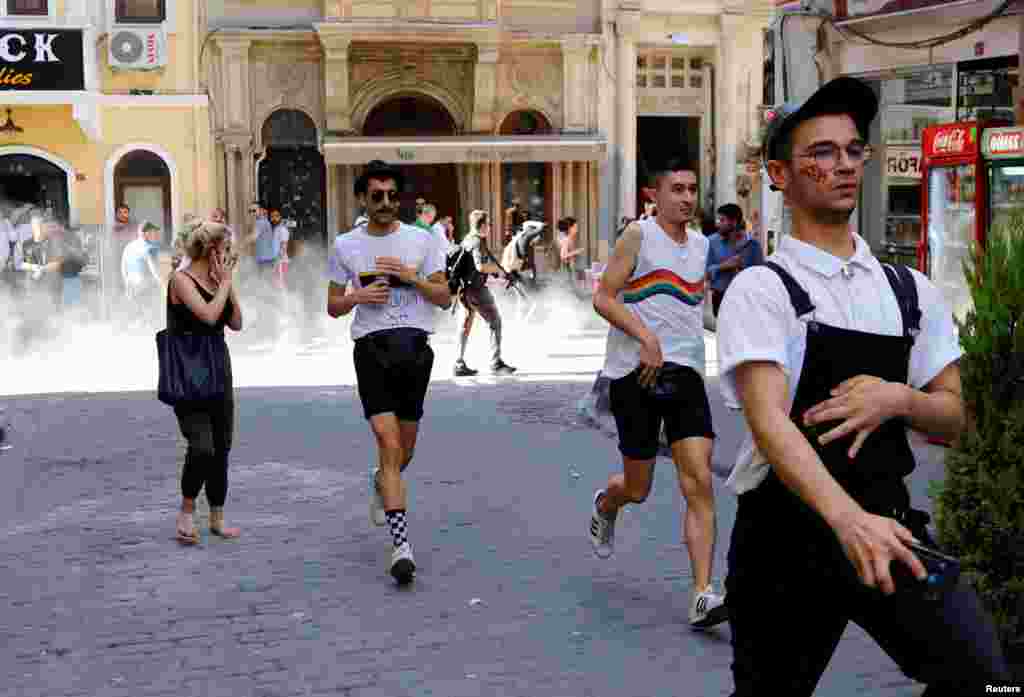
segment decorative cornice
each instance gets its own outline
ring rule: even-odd
[[[494,21],[480,22],[452,22],[364,19],[348,19],[344,20],[318,23],[313,26],[320,37],[348,37],[353,40],[379,42],[395,41],[429,43],[455,43],[460,44],[498,41],[499,34],[498,23]]]

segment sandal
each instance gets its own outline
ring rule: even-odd
[[[211,534],[227,539],[234,539],[240,537],[240,528],[228,528],[224,527],[224,514],[222,509],[210,509],[210,523],[209,527]]]
[[[195,528],[193,522],[192,514],[189,513],[179,512],[176,525],[176,538],[178,542],[188,545],[193,545],[199,543],[199,533]]]

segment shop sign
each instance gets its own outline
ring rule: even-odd
[[[906,178],[921,179],[921,152],[917,149],[904,148],[906,149],[887,149],[885,158],[886,176],[890,178]]]
[[[925,145],[929,154],[933,156],[944,156],[966,154],[974,152],[977,140],[977,129],[975,124],[961,124],[941,127],[931,132],[931,139],[926,138]]]
[[[42,90],[51,91],[84,89],[84,60],[82,30],[34,30],[0,31],[0,91],[17,91]]]
[[[984,152],[991,156],[1014,155],[1024,155],[1024,129],[996,129],[985,133]]]

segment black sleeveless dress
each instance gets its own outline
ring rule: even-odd
[[[198,318],[184,302],[176,304],[171,302],[170,290],[168,287],[167,300],[167,328],[169,332],[176,333],[216,334],[223,336],[225,327],[233,312],[233,305],[230,295],[226,302],[223,311],[215,324],[211,326]],[[233,379],[231,365],[230,353],[226,348],[224,353],[225,359],[226,399],[230,399],[233,391]],[[194,284],[204,301],[211,302],[215,295],[204,289],[189,273],[180,272]]]

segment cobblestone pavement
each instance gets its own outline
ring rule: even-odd
[[[147,393],[22,396],[6,401],[14,427],[13,449],[0,455],[5,475],[0,551],[2,693],[30,697],[189,695],[345,695],[364,697],[508,695],[514,697],[650,697],[729,694],[731,651],[727,626],[696,635],[685,625],[692,579],[680,532],[682,508],[672,467],[660,466],[649,502],[623,513],[615,558],[600,563],[586,540],[591,496],[618,462],[613,440],[577,424],[574,403],[588,391],[597,359],[577,356],[564,365],[566,376],[534,372],[509,380],[447,381],[447,365],[438,362],[415,461],[409,471],[411,539],[420,571],[411,589],[397,589],[386,572],[390,546],[386,530],[368,527],[367,472],[374,450],[351,385],[239,389],[237,443],[233,455],[227,519],[244,530],[241,541],[212,540],[205,532],[206,501],[199,500],[202,545],[184,550],[173,541],[173,524],[183,448],[172,413]],[[860,630],[850,627],[817,693],[823,695],[908,695],[920,692]],[[738,443],[739,420],[722,407],[715,379],[709,385],[719,436],[715,469],[723,472]],[[715,576],[721,578],[736,502],[717,480],[720,530]],[[928,448],[914,483],[915,502],[923,506],[927,480],[941,471],[934,451]],[[583,337],[570,350],[557,346],[548,353],[585,354],[593,349]],[[318,364],[322,381],[331,382],[326,366],[348,360],[331,353]]]

